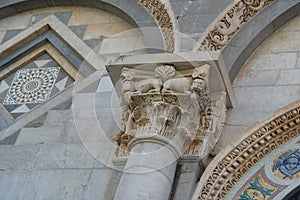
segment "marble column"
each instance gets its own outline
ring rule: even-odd
[[[149,72],[145,79],[140,79],[144,76],[136,70],[124,69],[121,76],[124,109],[123,120],[123,129],[119,137],[120,138],[118,151],[120,155],[126,155],[127,150],[129,153],[126,165],[115,195],[115,200],[139,200],[143,199],[164,200],[168,199],[171,191],[175,174],[178,159],[193,140],[196,135],[199,128],[201,113],[209,106],[210,102],[207,80],[210,67],[206,65],[194,70],[190,76],[176,78],[176,69],[171,65],[162,65],[155,68],[153,79],[149,77]]]
[[[178,154],[174,148],[169,146],[166,142],[156,137],[133,140],[130,146],[130,153],[116,193],[115,199],[120,200],[150,199],[161,200],[165,200],[169,198],[170,193],[172,186],[176,169]]]

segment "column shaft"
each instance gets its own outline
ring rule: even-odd
[[[172,148],[161,143],[158,143],[154,140],[150,142],[148,140],[144,142],[141,141],[133,146],[130,152],[126,165],[115,196],[115,200],[146,200],[150,199],[157,200],[167,200],[169,197],[173,182],[176,169],[178,155],[176,155],[175,151],[171,149]]]

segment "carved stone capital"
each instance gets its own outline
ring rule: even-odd
[[[131,136],[126,138],[139,138],[152,137],[158,135],[163,137],[174,143],[183,152],[191,145],[196,143],[201,145],[194,151],[188,152],[187,154],[207,155],[214,146],[219,137],[221,129],[219,126],[222,120],[218,118],[219,113],[225,114],[222,110],[225,106],[226,94],[222,96],[220,101],[211,101],[211,98],[208,84],[209,80],[210,65],[206,64],[180,74],[173,65],[160,65],[156,67],[154,71],[145,71],[127,68],[122,68],[121,80],[123,99],[123,106],[122,133],[118,141],[119,145],[118,149],[117,156],[123,156],[127,154],[123,151],[127,146],[129,141],[121,139],[122,135]],[[218,132],[216,137],[214,132]],[[221,101],[220,105],[216,103]],[[198,141],[192,142],[194,140]]]

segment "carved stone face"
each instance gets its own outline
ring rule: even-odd
[[[204,90],[206,84],[204,80],[202,79],[195,79],[195,81],[194,79],[191,87],[192,92],[193,91],[195,90],[200,91]]]
[[[132,80],[133,78],[133,76],[131,72],[130,71],[126,71],[124,70],[121,75],[125,80]]]

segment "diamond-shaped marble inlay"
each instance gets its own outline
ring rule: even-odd
[[[38,103],[42,103],[49,98],[51,92],[54,85],[60,69],[59,67],[51,67],[47,68],[22,69],[17,71],[15,75],[11,85],[7,93],[3,103],[5,105],[15,104]]]

